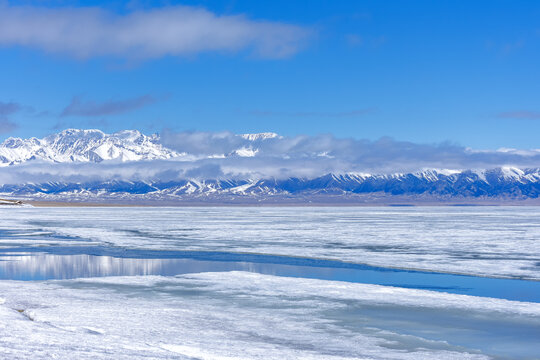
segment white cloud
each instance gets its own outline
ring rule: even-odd
[[[257,151],[253,159],[235,159],[235,165],[244,164],[247,168],[260,162],[276,169],[286,169],[285,173],[297,173],[353,172],[388,173],[417,171],[424,168],[457,169],[491,168],[510,164],[525,167],[540,167],[540,150],[486,151],[478,151],[451,143],[421,144],[384,138],[375,141],[346,138],[337,138],[331,135],[284,137],[277,137],[251,142],[230,132],[213,133],[209,132],[176,132],[163,131],[161,138],[163,145],[180,152],[204,156],[215,154],[230,154],[241,148],[250,148]],[[225,165],[232,159],[221,161]]]
[[[99,56],[111,56],[134,59],[146,59],[167,56],[182,56],[212,51],[229,52],[248,50],[261,57],[278,58],[290,56],[299,50],[311,32],[304,27],[277,22],[253,20],[241,15],[218,15],[202,8],[185,6],[174,6],[137,11],[125,14],[117,14],[98,8],[85,7],[81,8],[72,7],[54,8],[27,6],[0,6],[0,46],[20,46],[40,49],[48,52],[65,54],[79,58],[89,58]]]
[[[37,183],[53,181],[79,182],[109,180],[167,181],[189,178],[202,179],[248,179],[302,177],[311,178],[330,173],[365,173],[378,174],[415,172],[425,169],[463,170],[468,169],[487,169],[509,165],[524,168],[540,168],[540,150],[475,150],[448,143],[432,144],[420,144],[384,138],[375,141],[339,138],[329,135],[285,137],[276,137],[251,141],[245,137],[228,132],[176,132],[166,131],[161,134],[161,141],[164,146],[191,155],[180,159],[126,162],[106,161],[99,163],[63,163],[53,164],[46,162],[30,161],[23,164],[0,168],[0,183],[8,184],[32,182]],[[234,154],[235,150],[246,147],[258,150],[253,157],[242,157]]]

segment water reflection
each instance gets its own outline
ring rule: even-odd
[[[162,257],[143,257],[143,255],[158,255],[131,250],[132,257],[80,254],[65,254],[6,252],[0,255],[0,279],[21,280],[30,281],[34,280],[67,279],[112,276],[139,276],[150,275],[173,276],[181,274],[205,272],[246,271],[279,276],[332,280],[431,290],[451,293],[481,296],[523,301],[540,302],[540,282],[511,279],[501,279],[377,268],[331,261],[323,261],[285,257],[231,253],[171,252],[164,253]]]
[[[172,276],[181,274],[213,271],[250,270],[249,264],[243,263],[226,263],[210,261],[202,261],[187,259],[157,259],[121,258],[108,256],[78,255],[60,255],[43,254],[30,256],[0,256],[0,279],[25,280],[39,280],[85,278],[90,277],[153,275]]]

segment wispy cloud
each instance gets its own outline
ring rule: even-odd
[[[103,102],[86,101],[80,97],[74,97],[69,105],[61,113],[60,117],[72,116],[95,117],[119,114],[129,112],[152,104],[160,100],[152,95],[144,95],[138,97],[120,100],[111,100]]]
[[[12,131],[18,128],[18,125],[15,123],[7,119],[1,119],[0,117],[0,133],[7,133]]]
[[[288,112],[284,112],[265,110],[257,110],[251,111],[248,113],[255,116],[282,117],[322,117],[335,118],[356,117],[374,113],[378,109],[372,108],[367,108],[363,109],[359,109],[347,111],[330,112],[322,111],[308,111]]]
[[[526,48],[532,41],[534,36],[530,34],[524,34],[523,38],[507,39],[488,40],[486,43],[486,48],[491,51],[501,56],[509,56],[519,52]]]
[[[12,102],[4,103],[6,102],[0,102],[0,133],[7,133],[16,129],[19,126],[8,118],[8,117],[24,108],[20,104]]]
[[[513,111],[509,112],[503,112],[498,114],[497,117],[507,119],[524,119],[539,120],[540,118],[540,112],[530,111]]]
[[[0,46],[20,46],[39,49],[47,52],[65,54],[81,59],[103,56],[110,56],[133,59],[147,59],[168,56],[183,56],[213,51],[226,52],[235,52],[247,50],[261,57],[270,58],[280,58],[292,55],[299,51],[312,31],[304,27],[277,22],[250,19],[242,15],[219,15],[202,8],[186,6],[174,6],[135,11],[125,14],[118,14],[94,7],[72,7],[56,8],[29,6],[12,6],[0,4]]]
[[[20,104],[12,102],[7,103],[3,102],[0,102],[0,118],[8,116],[22,109],[22,107]]]
[[[502,46],[502,50],[504,54],[509,54],[514,52],[523,48],[526,42],[522,39],[521,39],[511,42],[507,42]]]
[[[364,44],[364,40],[363,37],[357,34],[347,34],[346,33],[345,38],[347,42],[350,46],[355,47],[360,46]]]

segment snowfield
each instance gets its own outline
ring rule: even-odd
[[[496,277],[539,279],[540,239],[539,207],[321,208],[35,208],[0,207],[0,270],[5,280],[0,281],[0,358],[14,359],[397,359],[535,359],[540,353],[540,303],[475,296],[451,294],[447,288],[415,289],[413,283],[378,285],[306,278],[302,273],[289,277],[258,273],[248,259],[240,270],[189,267],[189,273],[180,274],[174,264],[175,258],[140,258],[121,255],[165,250],[263,254],[331,259],[389,267],[410,268]],[[118,257],[101,256],[97,249],[105,249]],[[196,260],[186,259],[187,265],[199,266]]]
[[[525,303],[381,286],[278,277],[240,272],[207,273],[170,277],[119,277],[25,283],[6,281],[0,283],[3,304],[0,308],[0,353],[11,358],[68,358],[91,359],[167,358],[188,359],[360,359],[484,359],[491,358],[458,337],[469,337],[471,342],[488,336],[492,341],[477,343],[486,352],[504,355],[510,340],[502,328],[511,331],[520,325],[538,331],[540,324],[540,304]],[[512,346],[529,343],[522,351],[524,356],[540,350],[540,344],[531,349],[531,339],[538,334],[533,332],[521,338],[514,336]],[[397,313],[413,315],[396,320],[402,332],[386,330],[393,322],[383,317],[385,313],[391,315]],[[428,316],[432,328],[414,331]],[[472,318],[477,328],[466,330]]]

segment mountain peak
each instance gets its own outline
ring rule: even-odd
[[[109,134],[97,129],[67,129],[41,139],[33,138],[29,139],[9,138],[0,145],[0,165],[4,166],[17,164],[32,160],[37,160],[55,162],[98,162],[106,160],[134,161],[140,160],[166,159],[181,155],[164,147],[158,143],[159,138],[155,136],[147,136],[136,130],[125,130]]]
[[[105,136],[106,134],[102,131],[98,129],[82,129],[68,128],[56,134],[50,136],[57,137],[80,136],[90,136],[94,135]]]
[[[111,134],[111,135],[116,137],[129,139],[136,138],[143,136],[145,136],[140,131],[136,130],[122,130]]]
[[[240,135],[243,139],[250,140],[250,141],[263,140],[275,138],[277,138],[280,136],[276,133],[270,132],[264,132],[260,133],[254,133],[250,134],[248,133]]]

